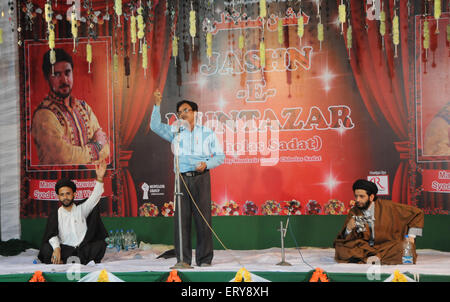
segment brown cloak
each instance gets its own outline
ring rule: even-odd
[[[401,264],[404,237],[410,228],[423,228],[424,224],[424,216],[423,211],[415,207],[402,204],[395,203],[389,200],[375,200],[374,245],[370,246],[369,241],[371,233],[369,226],[366,224],[366,231],[359,233],[356,232],[356,228],[345,237],[346,226],[349,220],[354,216],[358,216],[363,215],[362,211],[355,206],[350,210],[343,227],[334,242],[335,254],[335,261],[343,263],[366,263],[367,258],[371,256],[376,256],[381,260],[381,264]],[[413,261],[416,263],[417,256],[414,243],[413,248]]]

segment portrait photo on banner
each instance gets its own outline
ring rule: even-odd
[[[65,170],[92,170],[96,162],[106,160],[109,168],[114,168],[114,115],[113,92],[112,47],[111,37],[99,37],[95,40],[79,39],[75,46],[72,39],[56,39],[54,48],[50,49],[46,40],[29,40],[24,42],[24,63],[26,111],[26,171]]]
[[[430,37],[430,47],[425,50],[422,41],[424,22],[422,19],[416,19],[416,58],[415,67],[416,87],[415,92],[416,126],[417,158],[419,162],[450,162],[450,87],[448,84],[448,70],[450,70],[450,64],[448,50],[446,47],[438,47],[438,45],[446,45],[447,34],[445,30],[438,31],[434,22],[429,25],[429,31],[433,33]],[[449,18],[447,17],[442,19],[441,26],[446,26],[449,22]]]

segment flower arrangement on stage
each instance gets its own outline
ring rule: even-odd
[[[315,200],[309,200],[306,207],[306,214],[311,215],[317,215],[321,213],[322,211],[322,209],[319,203]]]
[[[152,203],[144,203],[139,209],[139,216],[152,217],[156,217],[159,213],[158,207]]]
[[[344,203],[336,199],[330,199],[324,206],[324,212],[325,214],[336,215],[341,215],[345,214],[346,210]]]
[[[229,201],[227,201],[222,207],[222,214],[225,216],[238,216],[239,214],[239,206],[235,201],[231,200]]]
[[[258,210],[258,208],[254,202],[252,201],[247,200],[244,205],[243,212],[244,215],[252,216],[257,214]]]
[[[164,203],[163,207],[162,205],[161,214],[165,217],[172,217],[174,214],[174,203],[171,201]]]
[[[292,215],[302,215],[301,209],[302,210],[301,202],[296,200],[291,200],[293,201],[283,201],[282,204],[282,209],[281,214],[284,215],[288,215],[289,213]]]
[[[211,212],[212,216],[219,216],[221,212],[221,210],[217,203],[213,201],[211,201]]]
[[[281,211],[281,207],[279,202],[271,200],[268,200],[261,206],[263,215],[279,215]]]

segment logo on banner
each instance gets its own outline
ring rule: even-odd
[[[389,182],[388,175],[372,175],[367,177],[368,180],[376,184],[378,188],[378,195],[389,195]]]

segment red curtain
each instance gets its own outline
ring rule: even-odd
[[[166,0],[155,1],[153,5],[153,12],[154,18],[151,31],[147,36],[147,43],[150,47],[148,50],[148,68],[145,73],[142,67],[142,57],[138,52],[140,47],[136,44],[136,54],[132,54],[132,46],[129,46],[130,72],[130,76],[126,80],[125,75],[124,64],[119,64],[119,75],[118,84],[114,85],[115,115],[115,123],[118,134],[119,170],[118,174],[121,188],[118,198],[119,204],[119,216],[138,216],[138,205],[137,194],[133,179],[128,168],[128,163],[132,156],[132,152],[129,147],[142,123],[149,123],[143,120],[151,106],[151,98],[154,90],[158,89],[163,92],[171,56],[171,43],[172,39],[170,32],[169,16],[164,13],[166,6]],[[119,62],[124,62],[124,57],[119,53]],[[124,25],[121,30],[125,30]]]
[[[390,126],[397,137],[397,141],[393,142],[399,154],[400,163],[394,178],[392,189],[392,201],[411,204],[411,199],[409,187],[408,166],[410,140],[408,134],[408,119],[410,106],[409,83],[409,61],[414,55],[409,53],[408,40],[408,10],[406,1],[398,1],[399,9],[396,10],[399,20],[400,42],[397,48],[397,58],[395,58],[395,50],[392,38],[392,18],[394,17],[393,0],[384,1],[384,10],[386,14],[386,33],[384,37],[384,50],[382,46],[381,36],[379,32],[379,21],[368,21],[364,9],[364,3],[359,0],[350,0],[350,8],[351,24],[353,28],[353,39],[350,62],[355,80],[365,105],[376,125],[386,123]],[[368,25],[367,31],[365,27],[366,21]]]

